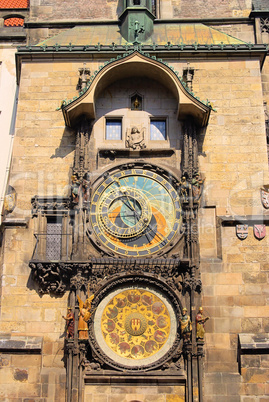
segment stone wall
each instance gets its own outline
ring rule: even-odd
[[[236,38],[241,40],[247,43],[256,43],[255,37],[255,33],[253,27],[253,23],[249,21],[244,23],[231,24],[229,23],[225,25],[224,24],[220,25],[218,24],[210,25],[211,27],[212,28]]]
[[[210,318],[206,325],[205,394],[207,402],[218,400],[238,401],[241,387],[249,382],[247,374],[240,377],[237,359],[238,333],[267,332],[269,310],[265,303],[268,290],[268,235],[260,241],[253,236],[252,223],[246,240],[239,240],[236,236],[234,224],[217,228],[219,215],[256,215],[264,213],[260,198],[260,188],[263,183],[268,183],[268,174],[261,79],[258,60],[231,60],[202,60],[198,62],[190,61],[194,71],[193,91],[202,99],[209,99],[213,106],[208,127],[199,136],[199,158],[202,175],[206,178],[205,188],[200,215],[203,294],[201,302]],[[61,374],[64,370],[63,345],[65,323],[61,316],[66,313],[67,295],[57,298],[38,294],[36,284],[31,280],[29,264],[35,244],[34,233],[36,229],[31,218],[31,198],[35,195],[59,195],[64,196],[68,195],[74,152],[74,132],[65,127],[61,111],[57,111],[62,99],[76,96],[77,70],[83,63],[82,59],[80,63],[68,62],[26,63],[22,65],[21,86],[10,183],[17,190],[17,206],[9,218],[29,218],[28,227],[11,227],[5,231],[2,275],[3,287],[0,330],[5,333],[43,337],[42,360],[39,355],[32,364],[36,364],[36,373],[26,376],[27,367],[8,355],[3,365],[6,372],[4,379],[7,392],[20,382],[16,377],[37,384],[25,389],[25,397],[40,398],[46,383],[55,384],[55,395],[64,401]],[[159,390],[159,401],[172,401],[173,390]],[[143,391],[144,402],[155,399],[155,391]],[[186,63],[170,60],[175,69],[181,72]],[[110,391],[106,395],[107,401],[113,401],[119,390]],[[102,62],[95,61],[88,64],[93,72]],[[136,389],[127,400],[141,394],[142,390]],[[153,89],[162,100],[164,91]],[[87,387],[86,394],[90,400],[93,390]],[[94,134],[97,143],[101,125]],[[259,383],[259,378],[252,377],[251,383]],[[104,388],[100,388],[95,392],[104,393]],[[179,401],[184,397],[179,392]],[[42,380],[42,374],[49,375]]]
[[[19,402],[26,401],[35,401],[40,402],[45,400],[58,401],[65,400],[61,397],[65,392],[65,370],[57,368],[56,365],[51,366],[49,370],[45,368],[46,364],[41,363],[48,354],[48,350],[47,345],[43,344],[43,337],[36,336],[17,336],[13,334],[10,336],[0,335],[0,399],[3,401],[15,401]],[[57,350],[55,349],[53,354],[57,356]]]
[[[160,402],[185,402],[185,393],[184,386],[154,385],[146,386],[140,385],[132,386],[127,384],[125,385],[120,385],[110,386],[111,385],[103,386],[91,386],[89,385],[85,387],[85,396],[84,401],[87,402],[91,401],[110,402],[153,402],[151,401]]]
[[[122,9],[121,5],[119,4],[117,0],[81,0],[77,2],[70,0],[63,1],[59,0],[54,1],[50,0],[32,0],[30,7],[30,20],[33,21],[40,20],[38,21],[55,20],[66,20],[101,19],[105,20],[112,19],[117,19]]]
[[[63,2],[59,0],[54,1],[50,0],[32,0],[30,7],[30,21],[40,20],[44,21],[49,20],[78,20],[91,19],[95,20],[106,19],[118,19],[123,9],[123,0],[81,0],[75,3],[70,0]],[[191,8],[188,0],[161,0],[159,9],[158,18],[165,19],[169,18],[192,19],[199,18],[203,19],[224,17],[229,18],[248,17],[251,11],[251,0],[242,0],[235,2],[228,0],[222,0],[221,2],[217,0],[193,0]]]
[[[4,198],[6,191],[8,176],[8,170],[10,162],[12,144],[14,132],[15,131],[14,116],[16,104],[16,79],[14,59],[15,52],[15,48],[8,44],[0,45],[0,115],[1,137],[0,160],[0,208],[1,212],[0,223],[2,222],[2,211]]]
[[[173,18],[188,18],[192,19],[197,18],[219,18],[220,16],[223,18],[244,17],[248,17],[251,10],[251,0],[243,0],[232,2],[229,0],[222,0],[221,2],[217,0],[196,0],[192,1],[191,6],[187,0],[165,0],[161,2],[161,19],[162,17],[162,13],[166,13],[165,12],[166,5],[172,6]]]

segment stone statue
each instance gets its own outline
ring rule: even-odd
[[[85,302],[82,301],[78,295],[79,307],[79,320],[78,325],[79,339],[88,339],[88,326],[87,322],[88,322],[91,316],[90,310],[91,308],[91,303],[95,295],[91,295],[91,296],[87,298]]]
[[[190,317],[187,313],[187,309],[185,308],[184,307],[182,311],[181,326],[181,333],[184,341],[190,341],[192,329],[192,325]]]
[[[199,340],[204,340],[205,330],[204,328],[205,322],[210,318],[203,315],[203,309],[204,308],[200,307],[198,312],[196,316],[196,339]]]
[[[189,198],[189,193],[190,185],[187,180],[185,176],[182,176],[182,178],[180,184],[180,194],[182,202],[188,202]]]
[[[72,183],[71,186],[71,190],[72,198],[74,203],[78,203],[79,199],[80,182],[79,181],[76,175],[72,175],[71,178]]]
[[[67,339],[74,338],[74,315],[72,311],[71,307],[69,307],[67,312],[67,316],[66,317],[62,316],[66,321],[66,337]]]
[[[145,128],[142,128],[140,131],[137,126],[133,126],[131,129],[127,129],[126,138],[126,148],[132,148],[133,150],[137,150],[146,148],[146,145],[144,140],[145,136]]]
[[[200,178],[200,176],[198,172],[193,178],[192,181],[192,192],[193,198],[195,202],[199,201],[200,198],[202,193],[203,186],[204,180]]]

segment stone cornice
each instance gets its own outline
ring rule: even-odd
[[[121,21],[119,20],[88,20],[86,19],[82,20],[78,20],[67,19],[63,20],[33,21],[29,20],[25,23],[25,27],[30,29],[33,28],[43,28],[68,27],[72,27],[84,25],[120,25]],[[246,24],[250,22],[250,19],[246,17],[239,18],[222,18],[186,19],[155,19],[153,24],[160,24],[167,23],[171,24],[194,23],[198,23],[215,25],[222,24]],[[265,13],[260,11],[258,12],[253,12],[250,14],[251,18],[253,13],[260,13]]]
[[[29,55],[33,56],[36,54],[40,55],[49,53],[70,55],[72,53],[91,53],[104,54],[128,52],[136,51],[137,50],[143,52],[149,52],[154,54],[159,53],[179,54],[184,53],[191,53],[195,52],[195,54],[220,53],[241,53],[263,53],[268,51],[268,44],[254,44],[250,43],[236,44],[201,44],[195,43],[191,44],[173,44],[168,41],[166,45],[150,44],[140,44],[138,45],[134,44],[118,45],[113,43],[109,45],[103,45],[99,42],[98,45],[72,45],[72,42],[68,45],[62,45],[56,44],[52,46],[42,46],[32,45],[26,46],[19,46],[17,49],[17,55]]]
[[[238,224],[248,224],[252,225],[256,223],[261,223],[268,224],[269,222],[269,214],[265,214],[267,215],[244,215],[224,216],[218,216],[217,219],[219,225],[226,226],[234,226]]]

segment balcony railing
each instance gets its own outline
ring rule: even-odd
[[[66,261],[70,260],[72,249],[72,234],[52,233],[36,233],[34,234],[36,241],[32,257],[32,260],[49,261]]]

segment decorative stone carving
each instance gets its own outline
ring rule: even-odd
[[[193,90],[193,82],[194,72],[194,68],[189,66],[189,63],[187,63],[187,67],[183,69],[183,79],[186,84],[188,89],[191,91]]]
[[[4,200],[4,210],[6,214],[13,212],[14,208],[15,210],[17,199],[17,195],[16,191],[13,187],[9,185]]]
[[[175,291],[181,291],[182,288],[186,288],[187,279],[182,279],[181,271],[183,273],[187,268],[186,263],[175,258],[173,259],[123,259],[101,258],[92,260],[86,263],[66,262],[57,263],[34,261],[33,259],[29,264],[34,278],[39,285],[39,290],[40,294],[47,293],[61,294],[70,289],[84,290],[88,287],[94,293],[100,287],[105,278],[117,278],[122,275],[134,275],[138,273],[158,278],[164,280]]]
[[[42,215],[45,215],[53,212],[54,214],[57,210],[57,212],[63,214],[68,214],[71,205],[70,200],[68,197],[43,197],[35,196],[31,199],[32,209],[32,217],[37,216],[39,211]]]
[[[77,128],[76,139],[76,144],[74,162],[73,173],[76,177],[81,184],[83,180],[87,179],[87,175],[89,171],[89,152],[88,145],[91,132],[92,128],[91,122],[84,116],[81,120]]]
[[[203,187],[204,183],[204,181],[200,176],[198,172],[193,178],[191,184],[192,188],[192,192],[193,200],[196,204],[199,201],[202,194]]]
[[[267,17],[268,18],[264,17],[266,18],[260,18],[260,25],[261,33],[268,33],[269,35],[269,18]]]
[[[145,128],[139,129],[138,127],[134,126],[131,128],[127,129],[126,134],[126,148],[130,148],[134,150],[137,150],[146,148],[145,139],[145,133],[146,129]]]
[[[29,266],[31,268],[34,279],[38,282],[39,286],[39,293],[44,294],[44,293],[63,294],[66,290],[68,286],[70,276],[72,272],[72,268],[67,264],[46,263],[36,262],[38,263],[30,262]]]
[[[78,73],[79,77],[78,82],[76,89],[79,91],[80,91],[86,88],[87,85],[90,80],[91,74],[90,69],[86,68],[86,63],[83,63],[83,67],[78,69]]]
[[[196,292],[200,293],[202,289],[202,283],[200,278],[198,277],[193,276],[187,271],[184,275],[183,284],[183,288],[184,292],[189,291],[189,292],[193,290],[194,291],[198,291]]]

